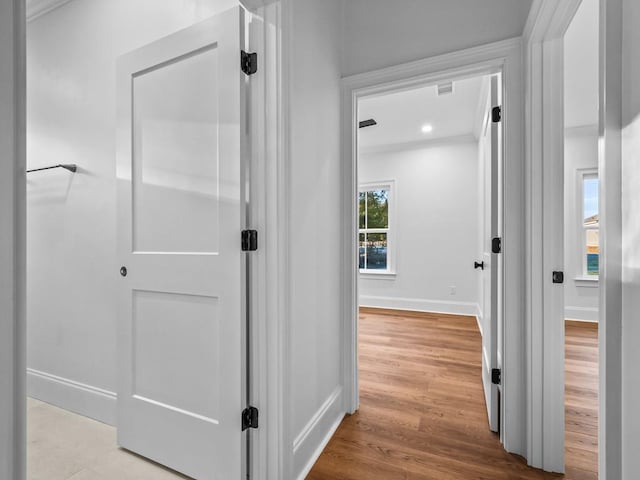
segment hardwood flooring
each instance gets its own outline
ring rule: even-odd
[[[481,340],[475,318],[469,317],[361,309],[359,346],[361,407],[357,413],[345,419],[306,479],[313,480],[421,480],[472,479],[500,480],[563,478],[527,467],[524,460],[503,450],[496,435],[489,431],[481,379]],[[567,329],[567,473],[564,478],[572,480],[591,480],[596,478],[597,392],[597,331],[571,325]]]
[[[597,324],[586,324],[582,322],[566,321],[565,326],[565,449],[567,472],[566,478],[589,479],[597,479],[598,461],[598,355],[598,333]]]

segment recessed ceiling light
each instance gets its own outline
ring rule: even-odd
[[[424,124],[421,129],[423,133],[429,133],[433,131],[433,129],[432,125],[428,124]]]

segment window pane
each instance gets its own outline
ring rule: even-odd
[[[388,228],[388,190],[374,190],[366,192],[367,194],[367,228]]]
[[[361,269],[365,269],[366,267],[366,234],[360,232],[359,237],[359,268]]]
[[[360,192],[359,195],[359,228],[362,229],[366,228],[365,216],[366,202],[365,204],[366,197],[366,193],[364,192]]]
[[[587,251],[586,254],[586,259],[587,275],[599,275],[599,229],[589,229],[585,230]]]
[[[387,233],[368,233],[366,239],[366,269],[383,270],[387,269]]]
[[[592,176],[590,177],[585,177],[583,185],[583,209],[584,207],[583,216],[585,226],[589,225],[598,224],[598,218],[599,207],[598,202],[598,178]]]

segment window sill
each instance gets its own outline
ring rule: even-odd
[[[393,272],[383,271],[379,272],[359,270],[360,278],[367,279],[372,279],[391,280],[395,279],[397,273]]]
[[[574,281],[577,287],[597,288],[599,285],[599,276],[579,276],[574,278]]]

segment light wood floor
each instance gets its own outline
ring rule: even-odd
[[[589,324],[568,321],[565,325],[565,424],[566,428],[565,439],[565,448],[567,472],[566,478],[585,479],[597,479],[598,461],[598,333],[597,324]]]
[[[380,314],[378,310],[360,309],[360,380],[361,408],[355,415],[346,417],[307,478],[311,480],[372,480],[473,479],[500,480],[563,478],[529,468],[522,458],[504,452],[497,436],[488,430],[481,378],[481,341],[475,318],[430,314],[404,315]],[[572,480],[591,480],[597,478],[597,330],[571,325],[567,327],[566,362],[567,403],[566,408],[567,473],[564,478]]]

